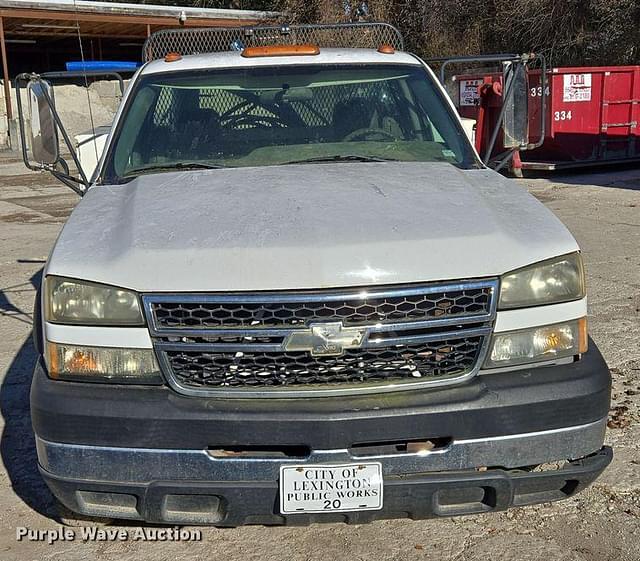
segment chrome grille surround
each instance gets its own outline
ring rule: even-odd
[[[184,395],[218,397],[296,397],[341,395],[386,392],[458,383],[476,374],[484,359],[495,319],[498,279],[402,286],[247,293],[165,294],[147,294],[142,297],[147,321],[161,368],[170,386]],[[334,348],[328,343],[319,350],[294,348],[289,343],[318,328],[336,326],[348,333],[356,331],[360,337],[353,346]],[[200,311],[200,316],[207,320],[210,309],[223,310],[221,321],[215,321],[213,326],[197,321],[168,324],[163,317],[162,310],[181,308]],[[244,306],[252,313],[239,325],[235,318],[226,322],[225,308],[240,309]],[[352,322],[354,315],[345,308],[344,302],[353,310],[353,303],[375,309],[367,318]],[[409,303],[401,315],[385,314],[374,308],[390,303]],[[283,309],[281,322],[271,326],[263,321],[265,310]],[[293,309],[323,310],[323,315],[311,314],[304,320],[289,312]],[[416,303],[423,303],[422,314],[416,313]],[[462,299],[462,305],[455,306],[455,298]],[[319,382],[325,374],[328,382]]]

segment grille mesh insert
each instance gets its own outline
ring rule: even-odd
[[[266,303],[232,302],[198,302],[172,301],[153,302],[152,309],[157,327],[161,329],[200,328],[258,328],[299,327],[314,322],[342,321],[344,326],[353,325],[425,320],[450,317],[482,315],[490,313],[491,288],[483,287],[426,294],[362,298],[357,294],[349,295],[340,300]]]
[[[483,336],[451,339],[425,343],[370,349],[347,349],[342,356],[328,357],[315,357],[305,352],[216,352],[194,351],[166,351],[166,357],[176,381],[183,387],[198,389],[233,387],[258,388],[264,387],[357,384],[381,382],[415,381],[437,377],[448,377],[466,372],[474,366],[482,345]]]

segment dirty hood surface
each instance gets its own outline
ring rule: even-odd
[[[326,163],[267,167],[180,172],[141,176],[125,185],[92,187],[73,212],[56,243],[45,273],[100,282],[144,292],[167,291],[227,291],[314,288],[421,282],[496,276],[522,266],[578,249],[574,238],[553,214],[515,182],[488,170],[461,170],[445,163]]]

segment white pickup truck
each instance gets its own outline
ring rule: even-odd
[[[560,221],[519,185],[484,166],[466,136],[452,104],[429,67],[416,56],[390,48],[338,49],[308,44],[248,47],[243,50],[184,56],[176,52],[144,65],[132,79],[113,125],[101,162],[50,253],[36,310],[34,332],[40,356],[32,381],[31,412],[41,473],[58,500],[79,514],[175,524],[302,524],[325,521],[363,522],[390,517],[420,518],[486,512],[565,498],[588,486],[611,462],[612,450],[603,444],[610,394],[610,372],[587,332],[583,261],[577,243]],[[34,158],[59,175],[55,117],[47,109],[48,89],[35,77],[30,78]]]

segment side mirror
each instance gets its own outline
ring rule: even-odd
[[[505,148],[520,148],[529,144],[528,92],[529,94],[527,69],[525,64],[508,62],[504,64],[503,85],[503,90],[506,94],[505,101],[505,109],[503,126],[504,136],[503,144]]]
[[[30,145],[33,159],[39,163],[53,165],[58,162],[60,155],[57,128],[51,104],[52,97],[51,86],[46,82],[40,80],[28,82],[27,92],[29,107],[30,129]]]

